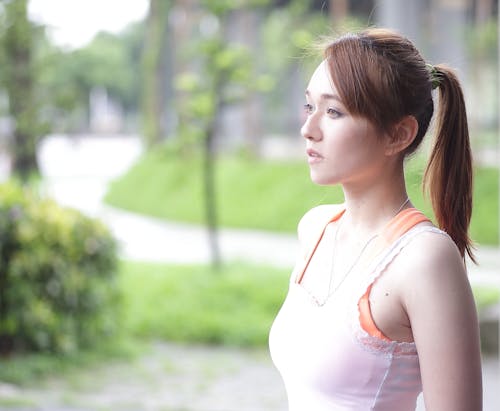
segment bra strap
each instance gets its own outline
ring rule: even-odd
[[[426,221],[430,221],[425,215],[415,208],[409,208],[398,214],[387,226],[382,235],[381,240],[373,257],[387,248],[417,224]],[[359,318],[360,327],[370,335],[386,341],[391,341],[376,325],[371,314],[371,310],[369,300],[369,295],[374,282],[370,283],[365,292],[358,302]]]
[[[327,226],[331,223],[338,220],[345,212],[345,208],[344,208],[333,216],[333,217],[328,220],[321,232],[313,248],[309,254],[304,265],[302,270],[298,276],[297,277],[295,281],[298,284],[300,284],[303,278],[311,260],[319,244],[325,233]]]
[[[387,245],[391,244],[408,231],[416,225],[422,222],[427,221],[431,222],[424,214],[415,208],[409,208],[404,210],[399,213],[391,220],[383,231],[382,235]]]
[[[387,224],[379,237],[375,241],[375,245],[370,253],[366,254],[365,258],[362,259],[358,265],[361,267],[366,267],[378,256],[385,250],[389,248],[395,241],[416,225],[425,221],[431,221],[421,212],[414,208],[409,208],[402,211],[395,216]]]
[[[415,208],[408,208],[398,213],[386,226],[376,243],[377,244],[372,253],[369,254],[370,259],[374,257],[381,252],[401,236],[417,224],[424,221],[430,221],[425,215]],[[300,273],[297,277],[295,281],[300,284],[303,278],[313,256],[317,248],[325,233],[327,226],[331,223],[340,219],[345,212],[345,207],[328,220],[321,232],[313,248],[309,254],[303,267]]]

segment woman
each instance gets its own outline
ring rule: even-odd
[[[458,80],[452,71],[444,65],[432,66],[426,63],[409,40],[388,30],[370,29],[358,34],[346,35],[326,46],[323,61],[314,72],[306,91],[306,120],[301,132],[306,141],[311,178],[314,183],[324,185],[342,184],[345,204],[319,206],[309,211],[300,221],[298,231],[304,257],[293,272],[288,295],[271,329],[270,338],[271,355],[284,380],[287,391],[290,411],[376,410],[393,411],[415,410],[416,398],[422,390],[427,411],[474,411],[482,408],[481,366],[477,317],[464,262],[466,254],[473,259],[471,242],[467,233],[472,209],[472,165],[464,100]],[[406,192],[403,166],[405,158],[418,149],[434,112],[432,93],[433,88],[439,89],[439,112],[436,120],[435,141],[425,176],[439,229],[413,207]]]

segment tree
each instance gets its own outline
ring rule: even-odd
[[[203,163],[205,209],[213,267],[217,269],[221,263],[218,239],[218,229],[215,178],[216,148],[216,131],[217,121],[223,108],[227,105],[236,103],[248,97],[249,93],[263,83],[253,76],[252,56],[249,49],[243,45],[233,43],[224,35],[227,19],[231,18],[231,13],[243,11],[247,8],[265,5],[265,1],[250,1],[228,2],[223,0],[213,1],[201,1],[203,9],[200,13],[205,20],[205,30],[202,37],[197,39],[191,47],[192,69],[180,74],[176,79],[176,87],[184,93],[179,114],[179,134],[183,142],[183,149],[197,145],[201,142]]]
[[[329,0],[329,7],[331,19],[334,25],[345,20],[348,13],[349,5],[349,0]]]
[[[87,46],[70,51],[62,50],[53,45],[47,40],[37,42],[36,47],[37,81],[42,97],[44,113],[51,124],[53,130],[66,132],[86,128],[89,109],[89,94],[96,88],[105,89],[107,94],[124,109],[126,114],[137,114],[140,97],[141,79],[137,74],[140,70],[140,57],[142,49],[144,21],[129,24],[121,33],[115,34],[100,31]]]
[[[4,60],[3,69],[3,85],[6,90],[9,102],[9,113],[14,122],[11,150],[13,170],[21,179],[26,180],[31,174],[39,172],[36,155],[36,149],[37,139],[41,131],[41,127],[38,118],[35,90],[33,55],[33,43],[36,29],[27,17],[27,0],[3,0],[4,12],[4,25],[1,40],[2,52]]]
[[[142,101],[143,129],[146,145],[151,147],[161,142],[165,136],[165,131],[163,121],[165,112],[166,66],[168,15],[170,8],[170,0],[150,0],[150,5],[147,20],[147,25],[142,59],[143,73],[143,97]]]

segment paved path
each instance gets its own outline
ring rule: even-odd
[[[286,396],[277,371],[270,364],[268,352],[263,349],[242,349],[222,347],[188,346],[158,343],[147,348],[141,357],[127,362],[111,362],[103,365],[65,374],[64,378],[58,377],[47,378],[33,386],[22,388],[0,382],[0,411],[165,411],[286,411]]]
[[[103,205],[102,198],[109,181],[124,172],[140,155],[141,147],[137,139],[124,137],[98,138],[89,136],[69,139],[59,136],[52,136],[41,145],[39,153],[46,191],[62,204],[75,207],[90,215],[101,218],[111,229],[120,242],[122,255],[126,258],[142,260],[184,263],[207,262],[209,258],[205,229],[196,226],[165,222],[117,210]],[[298,246],[294,236],[243,230],[221,230],[221,241],[223,256],[226,260],[248,260],[292,268]],[[482,247],[478,251],[480,266],[470,268],[472,282],[500,287],[500,250]],[[499,410],[498,388],[500,384],[498,360],[485,358],[484,376],[485,384],[485,411]],[[270,403],[283,404],[283,388],[277,376],[269,377],[272,366],[268,363],[260,373],[252,374],[253,381],[258,382],[262,377],[270,391]],[[225,389],[223,397],[227,394],[229,403],[234,397],[230,393],[240,396],[249,380],[241,377],[239,389],[230,384],[216,389]],[[213,406],[213,410],[238,409],[265,409],[282,410],[279,406],[269,408],[259,405],[240,408],[237,401],[228,408]],[[178,409],[201,410],[210,409],[201,407],[184,408],[177,404]]]

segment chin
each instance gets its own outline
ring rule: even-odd
[[[329,186],[339,184],[339,181],[331,176],[329,176],[319,175],[311,171],[310,175],[311,181],[315,184],[323,186]]]

